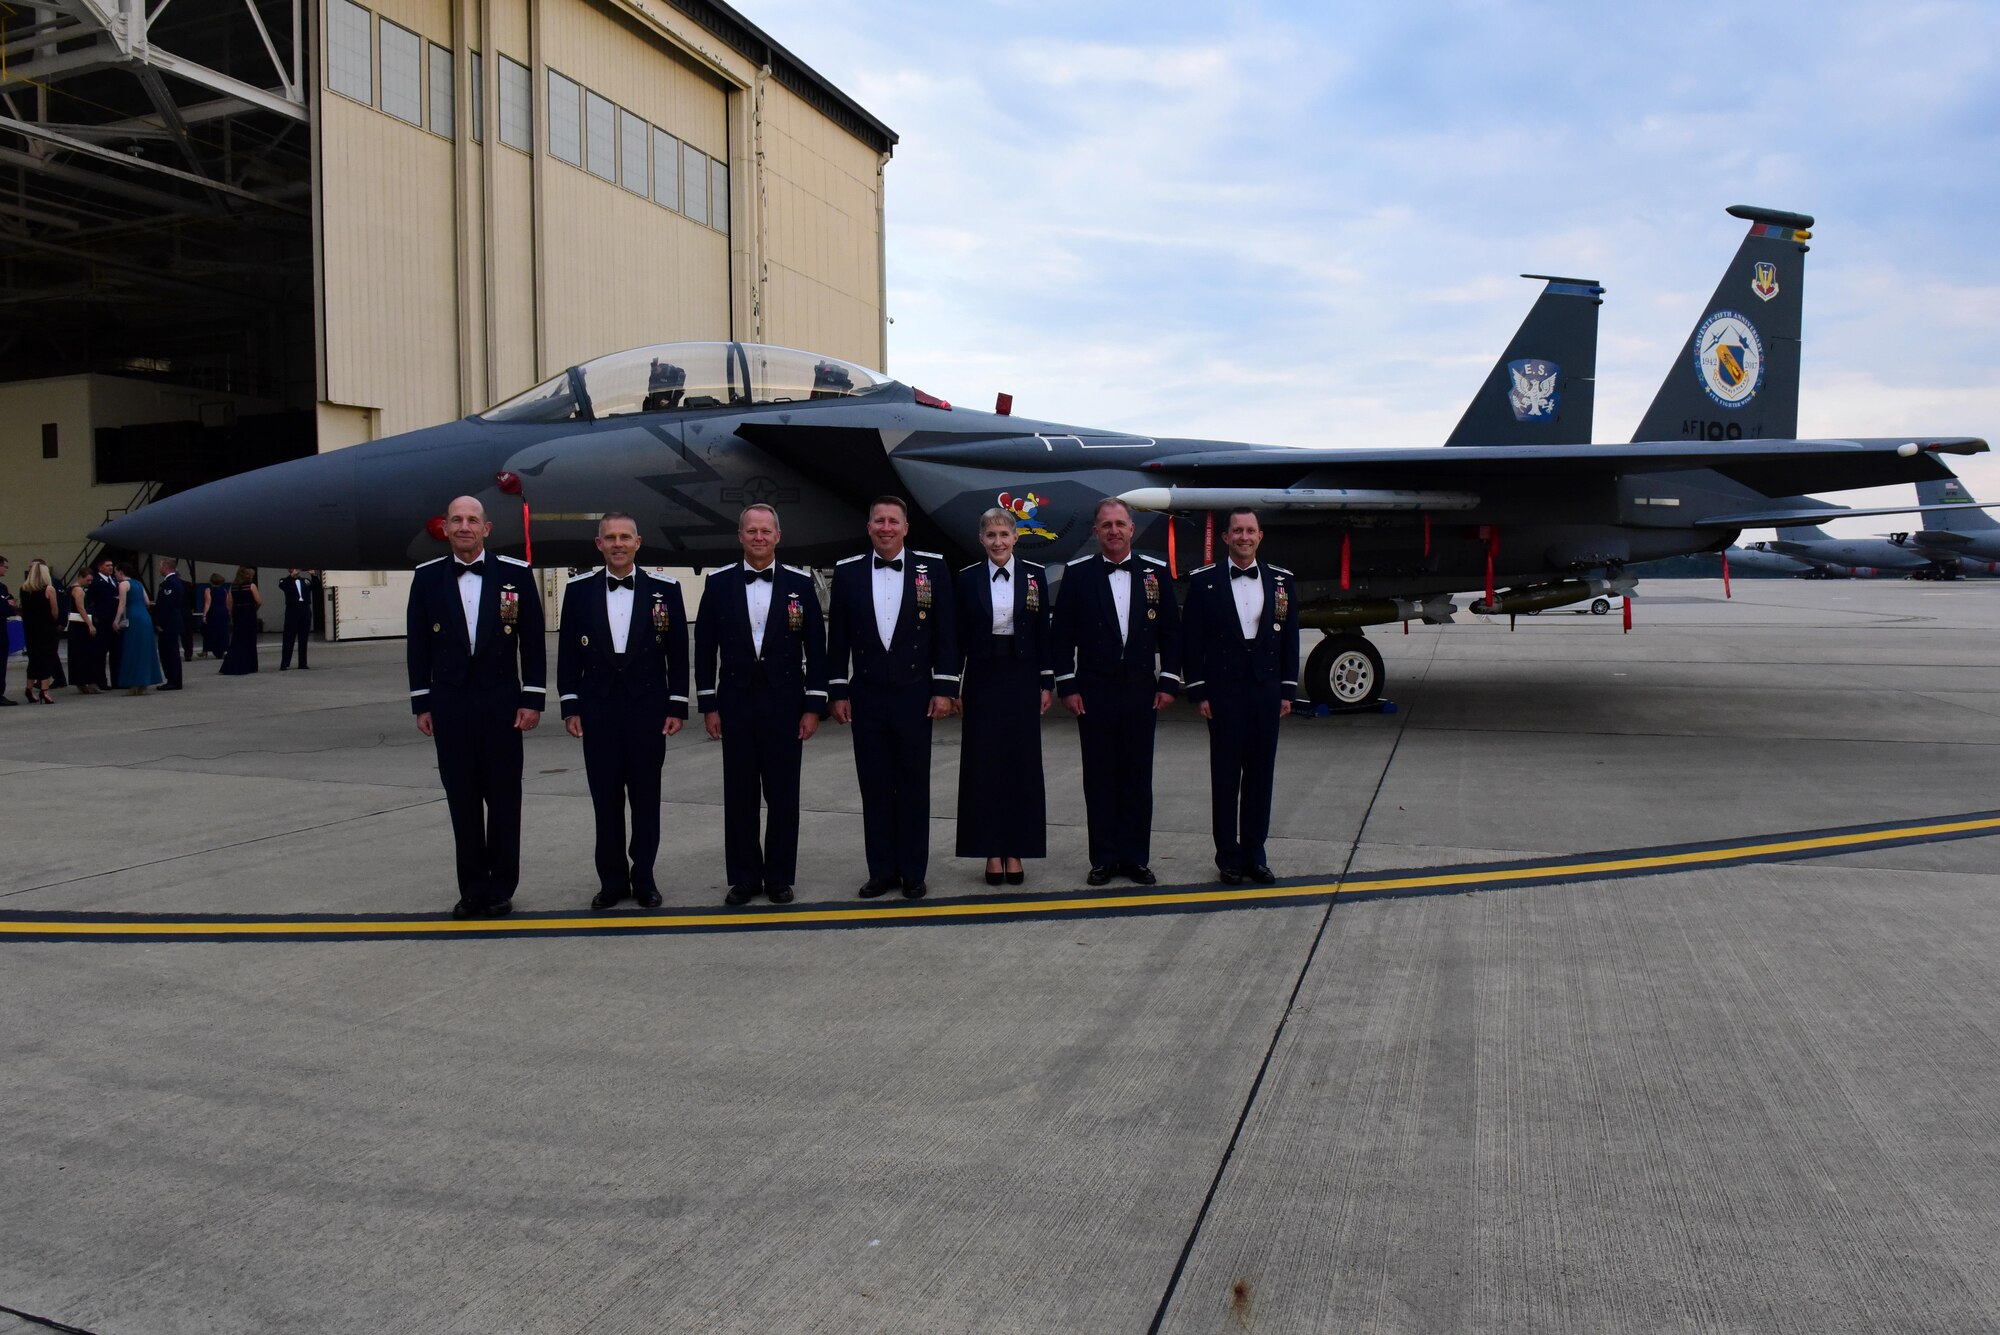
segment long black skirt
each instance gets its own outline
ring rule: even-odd
[[[969,661],[961,688],[964,707],[958,793],[956,856],[1039,858],[1046,856],[1046,807],[1041,748],[1040,679],[1031,661],[1005,658]]]

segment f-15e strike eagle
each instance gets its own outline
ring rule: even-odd
[[[1361,705],[1379,696],[1385,673],[1362,628],[1418,618],[1441,624],[1456,610],[1450,595],[1477,591],[1473,612],[1521,613],[1629,590],[1628,564],[1726,547],[1741,530],[1900,510],[1833,510],[1803,494],[1951,478],[1939,455],[1985,451],[1979,438],[1796,439],[1803,270],[1810,217],[1737,206],[1750,228],[1629,445],[1590,444],[1599,286],[1552,277],[1444,447],[1305,448],[1135,435],[967,410],[856,365],[789,349],[733,342],[667,344],[607,355],[578,365],[480,415],[224,479],[151,504],[92,535],[113,546],[208,560],[375,570],[424,560],[445,550],[434,519],[455,494],[480,496],[495,521],[494,548],[550,565],[593,565],[595,516],[614,508],[634,514],[654,560],[699,565],[734,559],[736,513],[753,500],[780,507],[787,560],[823,566],[853,550],[867,500],[888,491],[913,500],[913,540],[972,558],[976,515],[998,504],[1014,512],[1025,556],[1056,564],[1084,550],[1098,498],[1119,495],[1140,512],[1139,544],[1172,557],[1177,575],[1200,563],[1213,514],[1241,504],[1263,512],[1267,557],[1298,572],[1304,622],[1327,633],[1310,654],[1303,687],[1319,701]]]

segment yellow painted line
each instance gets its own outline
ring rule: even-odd
[[[1140,895],[902,904],[773,912],[510,918],[463,920],[444,918],[225,921],[221,920],[86,920],[60,915],[36,919],[0,920],[0,935],[91,937],[346,936],[395,935],[586,933],[612,931],[857,925],[899,921],[1005,917],[1056,917],[1074,914],[1258,904],[1339,896],[1545,880],[1581,880],[1636,872],[1689,868],[1724,862],[1771,860],[1789,855],[2000,830],[2000,817],[1984,817],[1640,856],[1614,856],[1570,862],[1267,887],[1205,888]]]

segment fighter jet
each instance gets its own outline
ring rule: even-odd
[[[972,558],[976,516],[996,504],[1014,514],[1024,556],[1055,565],[1085,550],[1095,502],[1116,495],[1141,512],[1139,541],[1183,575],[1209,557],[1214,514],[1240,504],[1264,513],[1267,558],[1297,571],[1304,622],[1328,633],[1311,653],[1302,686],[1317,700],[1357,706],[1379,697],[1386,674],[1362,627],[1415,619],[1450,621],[1455,593],[1478,591],[1475,613],[1520,613],[1629,590],[1627,564],[1725,547],[1743,528],[1813,522],[1826,508],[1802,494],[1951,477],[1940,456],[1986,450],[1976,437],[1795,440],[1802,262],[1811,218],[1738,206],[1729,211],[1752,225],[1630,445],[1581,444],[1599,288],[1572,280],[1550,280],[1536,309],[1588,313],[1588,350],[1535,348],[1532,311],[1449,444],[1440,447],[1306,448],[1140,435],[969,410],[851,363],[783,348],[733,342],[666,344],[597,357],[471,418],[244,474],[153,503],[92,535],[113,546],[215,560],[375,570],[442,553],[440,512],[454,494],[478,495],[495,519],[494,548],[546,565],[591,565],[595,517],[612,508],[634,514],[656,559],[697,565],[732,558],[739,507],[766,500],[782,510],[787,558],[820,566],[850,553],[868,499],[890,491],[912,500],[915,541]],[[1572,338],[1584,322],[1572,315],[1554,322]]]
[[[1818,527],[1800,527],[1788,530],[1785,537],[1749,544],[1750,550],[1784,557],[1805,565],[1824,575],[1864,577],[1893,576],[1920,579],[1940,578],[1944,573],[1939,563],[1888,538],[1837,538]]]
[[[1973,499],[1959,478],[1920,482],[1916,489],[1919,500],[1929,506],[1938,522],[1922,531],[1889,535],[1888,541],[1900,548],[1925,556],[1952,573],[1968,575],[2000,575],[2000,523]]]

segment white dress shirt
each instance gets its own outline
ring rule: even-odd
[[[614,652],[622,654],[627,650],[635,594],[635,590],[622,588],[612,589],[607,586],[607,614]],[[606,575],[607,581],[612,577],[607,567]],[[636,590],[636,566],[633,575]]]
[[[467,630],[468,645],[476,648],[478,619],[484,575],[468,576],[457,573],[471,563],[459,561],[454,557],[454,575],[461,602]],[[487,560],[482,553],[474,557],[475,562]]]
[[[1253,577],[1240,577],[1235,574],[1236,567],[1233,561],[1229,563],[1228,581],[1236,607],[1243,635],[1246,640],[1254,639],[1258,632],[1258,625],[1263,616],[1264,594],[1261,573],[1254,562],[1249,568],[1253,573]]]
[[[878,558],[871,552],[871,572],[874,615],[880,641],[884,649],[891,649],[904,591],[904,571],[874,565],[875,559],[904,560],[907,556],[906,549],[888,558]]]
[[[1129,635],[1130,612],[1133,575],[1132,571],[1112,570],[1107,577],[1114,605],[1122,645],[1127,642]],[[1135,557],[1128,556],[1128,560],[1137,561]]]
[[[1007,566],[998,566],[989,559],[987,563],[989,586],[992,592],[992,634],[1010,636],[1014,634],[1014,593],[1013,582],[1018,574],[1018,568],[1010,561]],[[996,572],[1006,570],[1008,575],[1006,580],[999,579]]]
[[[768,618],[775,587],[776,561],[766,569],[773,571],[771,580],[748,580],[746,575],[746,605],[755,654],[761,657]],[[747,561],[743,563],[744,572],[748,572],[754,569]]]

